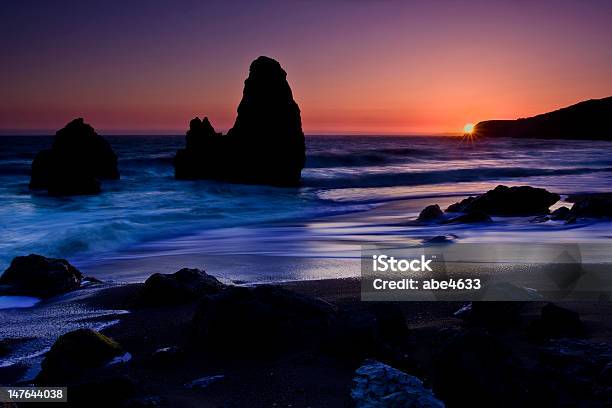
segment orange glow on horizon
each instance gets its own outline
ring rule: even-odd
[[[537,2],[477,4],[426,2],[327,2],[280,2],[269,8],[250,1],[238,5],[178,7],[172,2],[152,2],[145,7],[123,2],[121,8],[85,4],[77,9],[61,2],[44,2],[41,21],[24,26],[19,19],[31,13],[25,1],[0,16],[6,30],[2,50],[3,96],[0,100],[0,134],[54,132],[76,117],[82,117],[102,134],[184,134],[192,117],[208,116],[216,130],[225,132],[233,126],[249,65],[258,55],[266,55],[277,59],[285,70],[293,95],[301,110],[303,130],[307,134],[466,134],[466,120],[514,119],[544,113],[583,101],[612,96],[609,14],[612,6],[575,3],[553,8]],[[212,24],[200,23],[205,15]]]

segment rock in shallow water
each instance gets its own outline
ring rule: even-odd
[[[80,271],[64,259],[48,258],[40,255],[30,254],[31,255],[17,257],[13,259],[8,269],[6,269],[0,278],[0,293],[23,295],[46,298],[61,294],[78,288],[83,277]]]
[[[31,179],[29,185],[30,189],[46,189],[50,194],[61,195],[95,194],[100,192],[100,179],[118,179],[117,157],[108,142],[99,135],[95,131],[89,124],[84,123],[82,117],[72,121],[56,133],[52,148],[39,152],[32,163]]]
[[[419,378],[412,376],[390,366],[374,360],[367,360],[355,371],[354,385],[351,391],[351,396],[357,408],[372,408],[395,407],[418,408],[444,408],[444,403],[435,397],[431,390],[427,389]]]
[[[550,219],[553,220],[563,220],[567,219],[568,215],[569,215],[570,209],[566,207],[559,207],[559,208],[553,211],[550,215]]]
[[[225,136],[215,132],[207,118],[202,121],[196,118],[190,122],[190,129],[187,133],[187,147],[177,152],[174,160],[175,176],[179,179],[219,179],[233,182],[285,186],[297,185],[301,177],[301,172],[305,163],[305,145],[301,122],[300,110],[292,95],[285,72],[276,60],[262,56],[252,62],[248,77],[245,82],[242,100],[238,107],[238,115],[234,125]]]
[[[470,197],[452,205],[447,208],[446,212],[466,212],[466,213],[478,211],[489,215],[512,216],[520,216],[548,214],[550,206],[557,202],[560,198],[559,194],[551,193],[544,189],[527,186],[510,187],[499,185],[494,189],[486,192],[486,193],[476,197]]]
[[[417,219],[419,221],[429,221],[437,219],[443,216],[443,213],[441,209],[438,204],[434,204],[426,207],[421,211]]]

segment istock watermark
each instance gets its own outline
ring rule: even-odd
[[[420,301],[425,300],[472,301],[582,300],[609,301],[612,297],[612,247],[607,244],[592,243],[568,244],[532,243],[414,245],[366,245],[362,247],[361,266],[361,293],[363,301]]]
[[[432,259],[426,259],[425,255],[421,255],[421,259],[397,259],[393,256],[381,255],[373,255],[373,272],[384,272],[389,271],[398,272],[404,272],[409,271],[416,272],[420,271],[422,272],[426,271],[433,272],[429,264],[434,260]]]

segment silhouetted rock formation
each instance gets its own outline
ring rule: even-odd
[[[548,214],[550,206],[557,202],[560,198],[559,194],[551,193],[544,189],[525,186],[508,187],[499,184],[495,189],[487,191],[486,193],[476,197],[469,197],[458,203],[452,204],[447,208],[446,212],[462,212],[466,213],[479,212],[490,215],[511,216],[519,216]]]
[[[218,179],[232,182],[289,186],[298,184],[305,161],[305,146],[299,107],[293,99],[292,93],[286,78],[286,73],[276,60],[262,56],[251,63],[249,75],[245,82],[242,100],[237,109],[238,115],[232,129],[224,136],[214,130],[207,118],[201,121],[198,117],[192,120],[187,135],[186,148],[178,151],[174,159],[175,175],[177,179]]]
[[[559,139],[589,139],[612,140],[612,96],[607,98],[584,101],[574,105],[551,112],[542,114],[532,117],[513,120],[491,120],[479,122],[474,129],[474,135],[481,137],[503,137],[526,138]]]
[[[81,272],[67,261],[63,259],[47,258],[43,256],[34,254],[29,254],[31,255],[15,257],[9,266],[0,277],[0,293],[31,296],[45,298],[57,295],[77,289],[80,285],[83,278]]]
[[[30,183],[30,189],[47,189],[50,194],[59,195],[94,194],[100,192],[100,179],[119,179],[119,172],[117,166],[117,158],[110,145],[105,139],[98,135],[90,125],[85,123],[81,117],[72,121],[56,133],[51,149],[43,150],[37,154],[33,162]]]

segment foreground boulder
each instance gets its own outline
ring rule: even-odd
[[[357,310],[339,310],[333,326],[330,330],[328,338],[322,346],[323,351],[341,360],[355,365],[367,358],[396,358],[395,346],[403,344],[409,332],[404,313],[396,304],[385,302],[373,302],[372,304]]]
[[[138,293],[133,303],[134,307],[152,307],[181,304],[190,302],[202,296],[217,293],[226,286],[214,277],[198,269],[184,268],[173,274],[164,274],[156,273],[149,277],[145,282],[142,288]]]
[[[0,293],[30,296],[46,298],[61,294],[79,288],[83,277],[80,271],[64,259],[49,258],[39,255],[31,254],[27,256],[20,256],[13,259],[10,265],[0,277]]]
[[[242,100],[238,107],[238,114],[233,128],[224,136],[216,132],[208,120],[192,119],[188,133],[186,148],[178,151],[174,159],[175,175],[177,179],[218,179],[232,182],[286,186],[298,185],[305,162],[305,145],[301,122],[300,110],[292,95],[285,72],[276,60],[262,56],[252,62],[248,77],[245,82]]]
[[[477,212],[481,212],[488,215],[511,216],[520,216],[548,214],[550,206],[557,202],[560,198],[559,194],[551,193],[544,189],[527,186],[511,187],[499,185],[494,189],[486,192],[486,193],[476,197],[470,197],[452,205],[447,208],[446,212],[462,212],[466,213]]]
[[[118,179],[117,157],[108,142],[99,135],[95,131],[89,124],[84,123],[82,117],[73,120],[56,133],[51,149],[43,150],[39,152],[33,161],[29,189],[46,189],[50,194],[61,195],[94,194],[100,192],[100,179]]]
[[[60,384],[64,381],[68,381],[79,378],[84,371],[100,367],[108,363],[114,358],[124,354],[120,345],[105,335],[90,329],[79,329],[60,336],[53,345],[43,360],[40,373],[36,379],[36,384]]]
[[[535,341],[540,341],[551,338],[570,337],[578,337],[582,335],[584,331],[583,324],[578,313],[574,311],[561,307],[551,303],[549,303],[542,308],[540,317],[530,323],[528,330],[529,338]]]
[[[444,408],[444,403],[435,397],[431,390],[427,389],[419,378],[412,376],[392,367],[375,360],[367,360],[356,370],[351,395],[356,408],[372,408],[395,407],[418,408]]]
[[[326,332],[334,313],[333,307],[325,302],[303,296],[281,288],[272,286],[259,286],[254,288],[230,287],[218,294],[204,297],[198,306],[192,322],[194,339],[194,343],[197,347],[212,350],[216,353],[228,353],[232,355],[256,357],[268,353],[280,352],[306,343],[310,339],[317,337]]]
[[[483,330],[471,329],[455,336],[436,358],[436,365],[434,369],[433,389],[437,396],[441,398],[450,406],[462,407],[524,406],[521,402],[524,398],[524,391],[520,385],[516,383],[515,379],[520,378],[515,369],[515,363],[509,349],[495,337]],[[500,405],[500,394],[505,396],[504,402]]]

